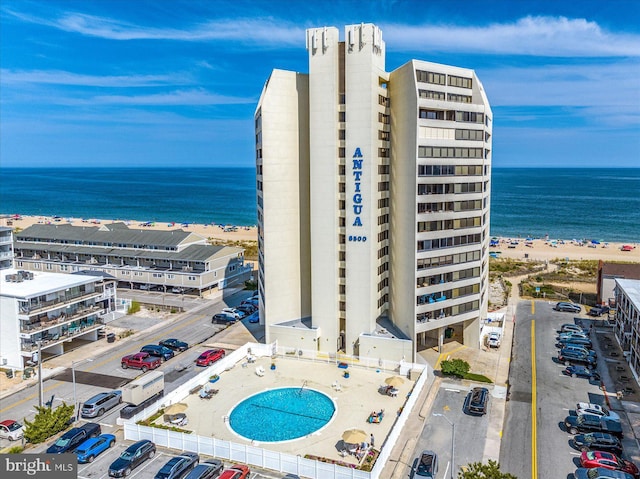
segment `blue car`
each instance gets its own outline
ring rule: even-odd
[[[114,445],[116,440],[115,436],[111,434],[103,434],[95,438],[91,438],[85,441],[77,448],[75,452],[77,455],[79,463],[90,463],[100,454]]]

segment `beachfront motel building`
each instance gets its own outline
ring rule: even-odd
[[[372,24],[346,25],[342,42],[337,27],[312,28],[306,31],[309,74],[274,69],[264,87],[255,114],[258,220],[260,316],[266,327],[266,338],[300,353],[310,349],[331,356],[340,353],[362,357],[415,361],[419,352],[452,339],[479,348],[480,320],[487,316],[492,114],[483,86],[473,70],[412,59],[390,73],[385,70],[385,46],[380,28]]]

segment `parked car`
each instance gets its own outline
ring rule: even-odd
[[[171,289],[172,293],[181,294],[185,293],[186,291],[186,289],[181,287],[174,287]]]
[[[576,414],[591,414],[603,417],[606,417],[610,419],[620,421],[620,416],[616,413],[598,404],[582,402],[578,402],[576,406]]]
[[[249,467],[245,465],[236,464],[231,467],[224,470],[219,479],[244,479],[248,478],[250,472]]]
[[[487,340],[487,343],[490,348],[499,348],[500,346],[500,333],[494,332],[490,333],[489,333]]]
[[[0,423],[0,438],[7,439],[11,441],[15,441],[21,439],[24,435],[24,429],[21,424],[14,420],[5,420]]]
[[[251,305],[257,307],[259,306],[259,299],[256,297],[251,297],[253,298],[246,299],[241,302],[241,305]]]
[[[228,308],[223,308],[220,313],[225,313],[233,316],[237,319],[242,319],[245,315],[245,314],[235,308],[234,308],[226,307]]]
[[[155,444],[149,440],[142,440],[132,444],[109,466],[108,475],[111,477],[119,477],[128,476],[131,472],[134,469],[147,460],[152,458],[155,454],[156,450]]]
[[[224,467],[222,461],[215,459],[208,459],[198,465],[188,473],[185,479],[213,479],[218,477],[222,472]]]
[[[247,315],[251,314],[257,310],[257,307],[254,306],[250,304],[243,304],[245,305],[241,305],[236,308],[237,310],[243,312]]]
[[[580,345],[569,344],[565,344],[563,348],[560,351],[561,354],[565,353],[570,352],[585,354],[592,357],[594,361],[597,360],[597,355],[596,351],[592,350]]]
[[[610,310],[611,309],[607,306],[595,306],[597,307],[592,307],[587,314],[594,317],[598,317],[604,314],[608,314]]]
[[[581,455],[580,462],[582,468],[602,468],[622,471],[637,478],[640,476],[640,472],[636,465],[631,462],[621,458],[610,452],[594,451],[584,451]]]
[[[195,467],[198,463],[200,458],[198,454],[193,452],[185,452],[180,455],[172,458],[157,472],[154,479],[180,479]]]
[[[74,452],[77,447],[86,440],[92,437],[98,437],[101,433],[101,428],[99,424],[95,423],[87,423],[82,426],[73,428],[66,432],[55,441],[46,451],[49,454],[58,454]]]
[[[611,470],[599,467],[590,469],[588,468],[580,468],[575,471],[574,476],[575,479],[634,479],[633,476],[624,472],[620,471]]]
[[[575,337],[577,338],[570,338],[558,340],[559,347],[565,347],[565,345],[576,345],[585,347],[591,349],[593,345],[590,339],[584,338],[586,339]]]
[[[610,434],[622,439],[623,437],[623,430],[620,422],[599,416],[588,414],[582,414],[584,415],[572,416],[567,416],[564,421],[565,428],[570,434],[574,434],[590,432],[602,432]]]
[[[173,358],[175,354],[173,350],[167,347],[160,345],[150,344],[152,345],[146,345],[141,348],[140,352],[148,353],[151,356],[159,357],[163,361],[169,360],[169,359]]]
[[[212,323],[224,323],[222,324],[235,323],[239,319],[234,315],[227,313],[218,313],[213,315],[212,319]]]
[[[572,331],[577,333],[588,334],[589,330],[585,329],[578,325],[572,323],[562,324],[560,331],[562,333],[566,332],[570,332]]]
[[[432,479],[435,479],[436,475],[438,471],[438,466],[437,455],[435,452],[428,450],[424,450],[421,454],[417,461],[417,466],[414,473],[418,476],[425,477]]]
[[[607,451],[619,455],[622,453],[623,448],[620,439],[608,433],[595,432],[593,433],[579,434],[574,437],[573,442],[574,447],[582,451],[595,450]]]
[[[595,368],[596,364],[596,360],[591,356],[579,352],[569,351],[563,350],[563,352],[559,353],[557,358],[559,362],[567,366],[574,364],[580,364],[584,365],[588,367]]]
[[[160,358],[152,356],[145,352],[140,352],[135,354],[126,356],[121,359],[121,367],[124,369],[130,368],[139,369],[143,372],[160,367],[162,361]]]
[[[159,345],[170,349],[174,351],[183,352],[187,350],[189,346],[187,343],[174,338],[160,340]]]
[[[482,415],[486,414],[489,397],[489,392],[487,388],[475,387],[470,391],[466,397],[463,409],[467,414],[474,415]]]
[[[553,309],[557,311],[580,313],[581,311],[581,306],[577,305],[573,303],[565,302],[558,302],[554,307]]]
[[[600,381],[600,376],[595,370],[591,370],[584,366],[574,365],[570,365],[563,370],[563,374],[576,378],[576,377],[585,378],[595,381]]]
[[[79,445],[75,452],[78,458],[78,463],[90,463],[100,454],[114,445],[116,441],[115,435],[110,434],[101,434],[100,436],[88,439]]]
[[[249,323],[259,323],[260,321],[260,317],[258,313],[256,312],[249,317]]]
[[[588,335],[585,333],[578,332],[574,331],[570,331],[562,333],[561,333],[557,336],[556,340],[558,341],[563,340],[574,338],[589,339]]]
[[[212,350],[207,350],[202,353],[196,360],[196,365],[201,366],[209,366],[215,362],[221,359],[225,356],[225,351],[222,349],[210,349]]]
[[[119,390],[114,390],[109,392],[103,392],[96,395],[84,402],[81,409],[81,417],[86,418],[92,418],[103,415],[107,411],[122,403],[122,392]]]

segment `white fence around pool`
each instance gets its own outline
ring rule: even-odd
[[[156,445],[182,451],[186,450],[231,461],[314,479],[378,479],[391,453],[391,449],[397,440],[428,379],[428,368],[422,365],[408,363],[388,362],[380,365],[378,359],[355,358],[349,361],[352,366],[355,362],[364,367],[375,367],[404,370],[414,369],[423,369],[402,411],[398,416],[390,433],[382,445],[379,455],[371,472],[305,458],[300,456],[277,452],[246,444],[240,444],[211,437],[189,434],[136,424],[136,422],[155,414],[158,410],[183,400],[194,388],[206,383],[211,375],[221,373],[243,360],[250,354],[257,357],[277,355],[283,355],[275,343],[270,345],[249,343],[227,355],[213,366],[208,368],[129,420],[118,420],[124,427],[124,439],[135,441],[146,439],[153,441]],[[328,362],[326,357],[313,358],[311,352],[306,351],[301,355],[296,355],[300,359]]]

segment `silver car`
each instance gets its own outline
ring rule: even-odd
[[[114,390],[114,391],[99,393],[83,403],[81,411],[81,416],[84,418],[92,418],[103,415],[107,411],[118,405],[122,402],[122,394],[120,390]]]

